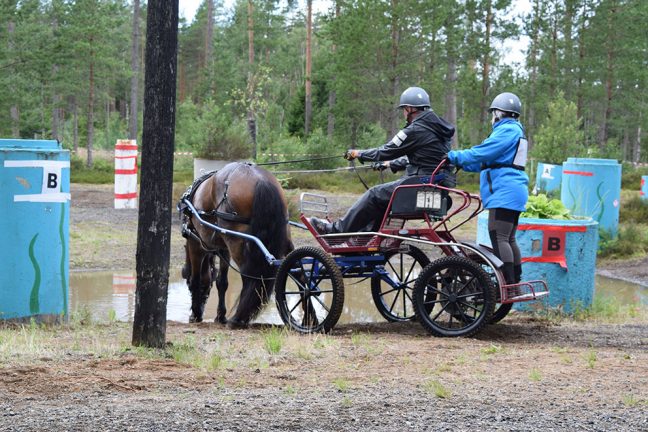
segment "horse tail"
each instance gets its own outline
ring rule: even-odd
[[[281,190],[271,179],[263,178],[256,183],[251,217],[249,233],[259,238],[271,254],[278,258],[283,257],[287,249],[288,235],[288,220],[287,210]],[[275,269],[267,263],[263,254],[257,245],[248,241],[246,247],[248,255],[256,265],[263,269],[262,277],[272,277]]]
[[[247,233],[256,237],[262,242],[271,254],[277,258],[282,258],[289,248],[288,217],[287,210],[281,188],[274,182],[272,178],[260,177],[254,188],[252,208],[249,226]],[[276,268],[268,263],[257,244],[250,241],[244,241],[243,252],[246,259],[240,270],[243,274],[243,285],[236,314],[229,322],[233,326],[246,325],[257,316],[264,304],[266,304],[274,288],[274,276]]]

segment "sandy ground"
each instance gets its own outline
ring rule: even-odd
[[[213,323],[191,324],[168,323],[167,332],[168,350],[157,352],[130,347],[130,329],[127,323],[85,327],[74,326],[45,330],[34,335],[24,328],[0,329],[0,431],[85,430],[187,431],[204,430],[243,431],[277,430],[320,431],[456,431],[481,430],[648,431],[648,319],[642,311],[635,311],[620,322],[578,321],[514,314],[472,338],[446,339],[430,337],[416,322],[337,325],[332,335],[300,335],[281,332],[283,344],[273,355],[266,347],[270,329],[261,325],[237,332]],[[95,269],[132,269],[134,265],[137,211],[113,211],[111,187],[73,185],[71,217],[71,266],[73,271]],[[646,280],[646,259],[632,264],[607,264],[599,270]],[[181,266],[183,256],[178,221],[174,216],[171,264]],[[206,363],[177,355],[179,348],[211,361]],[[342,194],[335,199],[342,210],[356,198]],[[310,241],[304,236],[295,236],[298,244]]]

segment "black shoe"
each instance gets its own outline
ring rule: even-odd
[[[308,219],[310,223],[317,232],[322,235],[325,234],[329,234],[333,232],[333,227],[331,223],[326,220],[314,217]]]

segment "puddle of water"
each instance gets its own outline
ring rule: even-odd
[[[70,311],[85,309],[89,310],[93,319],[106,322],[113,310],[118,321],[132,321],[135,307],[135,274],[126,272],[115,273],[111,272],[72,272],[70,276]],[[345,299],[343,313],[338,323],[384,321],[373,304],[369,280],[354,285],[354,280],[345,280]],[[168,289],[167,310],[167,319],[172,321],[187,322],[190,314],[191,298],[185,281],[178,272],[172,272]],[[229,316],[233,313],[241,287],[240,276],[234,272],[230,272],[229,288],[226,294],[226,303]],[[279,325],[283,323],[276,309],[273,297],[254,322]],[[205,320],[213,320],[216,315],[218,296],[214,285],[206,306]]]
[[[113,310],[118,321],[132,321],[135,307],[135,273],[92,272],[70,273],[70,312],[86,308],[96,321],[106,321]],[[365,322],[380,322],[384,321],[374,305],[371,293],[369,280],[358,283],[353,279],[345,279],[345,297],[343,313],[338,323]],[[596,276],[596,295],[607,296],[614,296],[623,304],[641,304],[648,305],[648,288],[640,285],[601,276]],[[185,282],[177,271],[171,275],[167,303],[167,320],[188,322],[191,302],[190,295]],[[232,312],[240,291],[240,277],[235,272],[231,272],[230,283],[226,299],[228,314]],[[274,303],[274,297],[255,321],[256,323],[282,324]],[[214,287],[206,306],[205,320],[213,320],[216,315],[218,298]]]

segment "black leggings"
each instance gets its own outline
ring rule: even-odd
[[[501,208],[489,209],[488,230],[494,252],[504,263],[503,270],[504,276],[508,284],[516,283],[521,280],[521,254],[515,236],[517,229],[519,218],[521,212],[513,210]]]

